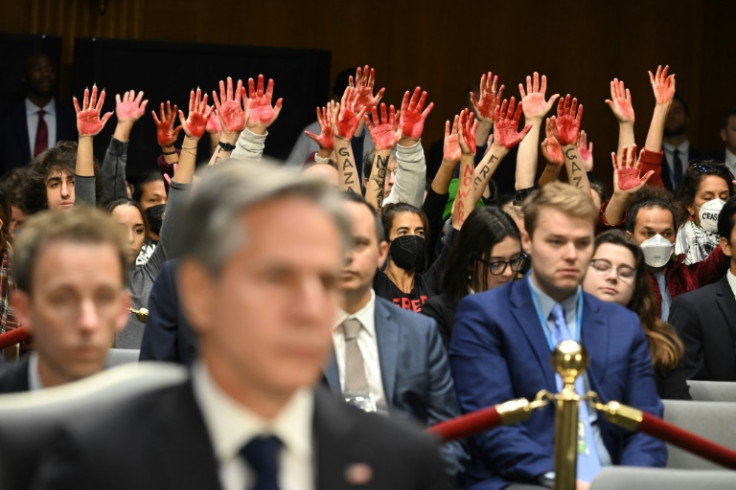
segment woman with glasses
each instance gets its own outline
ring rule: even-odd
[[[672,326],[657,317],[657,304],[649,283],[644,255],[639,247],[628,240],[623,232],[616,230],[609,230],[597,236],[595,240],[593,257],[583,282],[584,291],[595,296],[602,301],[615,302],[635,312],[639,317],[649,346],[658,392],[661,398],[676,399],[691,399],[686,383],[687,375],[679,362],[683,354],[683,345]]]
[[[684,264],[693,264],[703,260],[718,246],[717,221],[720,210],[733,193],[733,177],[727,167],[716,162],[691,163],[686,172],[676,200],[689,217],[678,229],[675,252],[679,254],[686,254]]]
[[[495,288],[513,280],[526,268],[527,260],[521,248],[519,230],[511,217],[496,207],[482,207],[476,209],[470,214],[460,230],[451,250],[441,279],[442,293],[429,298],[423,307],[422,313],[436,320],[446,348],[449,343],[457,306],[461,299],[471,293],[480,292]]]

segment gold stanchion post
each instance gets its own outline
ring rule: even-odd
[[[552,354],[552,362],[555,369],[562,379],[564,388],[555,396],[556,404],[555,431],[555,490],[574,490],[576,486],[577,462],[577,446],[578,416],[581,397],[576,393],[574,384],[577,377],[582,374],[587,366],[588,360],[587,354],[581,344],[572,340],[566,340],[559,343]]]

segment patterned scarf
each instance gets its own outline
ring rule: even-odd
[[[678,254],[686,254],[684,264],[693,264],[703,261],[718,245],[719,235],[707,232],[697,225],[692,217],[688,221],[681,225],[678,231],[677,236],[675,252]]]

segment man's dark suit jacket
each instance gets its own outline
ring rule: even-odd
[[[99,490],[220,489],[217,463],[211,442],[193,392],[192,383],[188,382],[141,396],[93,419],[79,420],[39,469],[34,488],[53,489]],[[314,435],[316,488],[333,490],[357,488],[346,481],[346,469],[357,463],[368,464],[372,474],[370,482],[358,488],[389,490],[449,489],[437,452],[436,439],[415,430],[398,425],[383,417],[364,413],[337,400],[325,389],[316,389],[315,395]]]
[[[195,334],[179,304],[179,299],[176,284],[176,275],[178,268],[178,259],[166,261],[151,290],[148,305],[150,314],[145,327],[141,346],[140,361],[150,360],[167,361],[191,366],[197,355],[197,340]]]
[[[558,392],[551,362],[551,350],[534,307],[528,280],[525,278],[492,290],[466,296],[459,304],[450,345],[450,361],[459,402],[464,412],[469,412],[521,397],[532,400],[541,389]],[[656,392],[647,343],[637,315],[620,305],[603,302],[591,295],[583,293],[581,340],[589,355],[590,362],[587,372],[590,388],[598,393],[603,403],[615,400],[658,416],[662,415],[663,405]],[[554,408],[551,403],[526,421],[480,434],[472,439],[475,452],[474,467],[468,471],[468,488],[489,490],[505,488],[510,481],[534,483],[539,475],[554,469]],[[666,448],[663,443],[645,434],[630,432],[612,425],[599,415],[597,419],[602,439],[614,465],[665,466],[667,458]]]
[[[669,164],[666,155],[663,155],[661,165],[661,179],[666,189],[671,192],[676,193],[678,189],[673,189]],[[702,151],[690,146],[687,161],[684,162],[683,177],[684,178],[685,171],[690,163],[700,161],[709,157],[708,155]]]
[[[11,106],[0,118],[0,174],[17,167],[22,167],[28,164],[32,158],[28,132],[25,104],[25,97]],[[74,109],[59,103],[57,99],[55,103],[56,119],[56,141],[77,141],[76,115]]]
[[[669,321],[675,328],[683,341],[685,349],[683,360],[689,379],[724,381],[736,381],[736,301],[726,276],[715,283],[676,297],[671,304]]]
[[[387,403],[392,416],[409,415],[427,427],[460,415],[447,355],[436,324],[433,319],[398,307],[388,300],[376,296],[375,309],[375,319],[376,339],[380,363],[381,376]],[[466,457],[465,449],[458,441],[442,446],[442,453],[450,474],[459,474],[462,470]],[[337,363],[334,357],[322,370],[328,385],[337,396],[342,396]]]
[[[29,391],[28,368],[29,370],[29,357],[26,356],[16,362],[4,364],[0,373],[0,394],[23,392]]]

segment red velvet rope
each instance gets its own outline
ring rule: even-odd
[[[494,428],[501,424],[501,416],[494,406],[476,411],[456,418],[439,423],[427,429],[428,432],[435,434],[440,437],[443,441],[447,441],[464,438]]]
[[[25,326],[10,330],[0,335],[0,349],[2,349],[14,345],[30,338],[31,334],[30,330]]]
[[[728,448],[721,446],[672,424],[652,415],[642,412],[642,422],[639,424],[638,431],[643,432],[721,465],[731,469],[736,469],[736,452]]]

